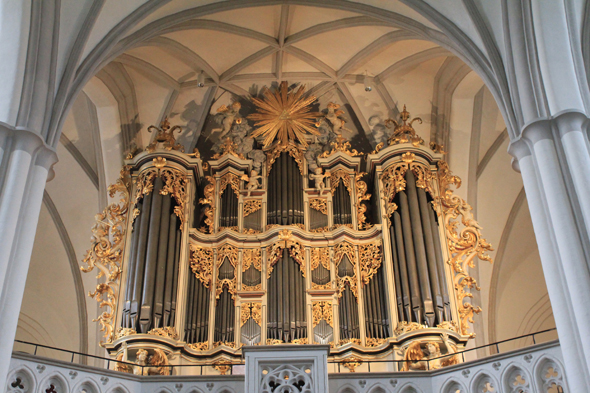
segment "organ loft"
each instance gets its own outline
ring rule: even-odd
[[[91,247],[85,257],[83,271],[98,273],[100,283],[91,295],[100,303],[101,313],[97,319],[104,334],[103,345],[120,371],[134,372],[126,362],[149,364],[151,374],[190,373],[190,368],[170,368],[165,365],[206,365],[204,373],[225,373],[226,367],[241,360],[244,347],[288,345],[296,346],[329,345],[329,358],[353,370],[367,360],[402,360],[375,364],[372,371],[425,370],[462,362],[455,353],[466,347],[473,335],[471,324],[481,308],[470,300],[479,286],[469,271],[478,260],[491,261],[486,252],[491,250],[472,215],[469,204],[453,192],[461,183],[446,163],[443,147],[432,143],[428,147],[414,129],[422,123],[404,108],[397,118],[387,120],[389,138],[371,151],[347,139],[347,122],[337,104],[330,103],[323,109],[303,85],[291,86],[284,81],[255,98],[236,97],[232,104],[223,106],[210,118],[214,126],[207,137],[202,136],[192,152],[187,153],[175,138],[182,130],[165,120],[159,127],[149,127],[155,137],[144,151],[129,151],[118,181],[109,190],[115,201],[96,217]]]

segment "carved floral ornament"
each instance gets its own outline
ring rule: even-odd
[[[216,263],[218,270],[227,258],[229,260],[234,269],[234,277],[230,279],[228,278],[220,279],[218,277],[216,285],[216,299],[219,299],[224,287],[228,287],[228,291],[231,295],[232,299],[236,300],[237,288],[237,275],[235,271],[238,263],[238,249],[228,244],[218,247],[217,256],[217,263]]]
[[[311,250],[311,269],[312,271],[319,267],[320,263],[326,270],[330,270],[330,252],[329,248],[325,247],[312,247]]]
[[[262,267],[262,263],[261,250],[259,249],[244,249],[242,253],[242,272],[246,272],[253,265],[256,270],[261,271]]]
[[[259,302],[253,302],[249,303],[241,303],[241,313],[240,322],[242,327],[251,317],[258,326],[262,326],[262,304]]]
[[[94,321],[98,321],[104,334],[106,341],[100,341],[101,346],[114,340],[114,319],[116,314],[121,272],[121,261],[126,230],[126,219],[130,204],[130,193],[131,183],[129,166],[124,166],[121,170],[119,179],[112,185],[108,189],[110,197],[114,198],[117,193],[121,195],[120,201],[108,205],[103,212],[95,216],[96,222],[92,229],[91,247],[87,251],[83,261],[88,267],[81,266],[82,272],[90,272],[97,268],[98,272],[97,279],[104,277],[105,281],[98,284],[94,292],[89,292],[89,297],[96,298],[100,308],[107,307]]]
[[[243,217],[246,217],[258,211],[262,208],[262,201],[260,200],[247,200],[244,204],[243,213]]]
[[[220,199],[228,184],[239,199],[240,195],[240,178],[236,175],[230,172],[229,172],[220,177],[219,197]]]
[[[293,158],[294,158],[298,166],[299,170],[302,176],[304,173],[304,154],[302,150],[298,147],[292,144],[283,145],[278,143],[273,149],[266,153],[267,157],[266,163],[267,173],[268,175],[272,168],[272,166],[281,153],[286,152]]]
[[[212,281],[213,263],[214,258],[213,249],[190,244],[190,255],[189,257],[191,269],[197,279],[208,289]]]
[[[290,240],[281,239],[281,234],[279,234],[280,241],[273,244],[267,247],[267,279],[270,278],[274,266],[282,256],[283,249],[288,248],[291,257],[298,263],[303,276],[305,278],[305,261],[304,248],[300,243]],[[290,234],[289,230],[284,230]]]
[[[205,209],[204,213],[206,218],[205,223],[208,227],[209,232],[212,233],[214,232],[214,216],[216,207],[215,200],[215,178],[212,176],[206,176],[205,178],[208,183],[204,190],[204,198],[199,199],[199,203],[203,205],[209,205],[209,207]]]
[[[179,217],[181,224],[179,229],[183,230],[185,218],[184,214],[186,205],[188,201],[188,190],[189,180],[186,174],[175,168],[167,167],[166,159],[161,157],[157,157],[153,159],[155,167],[150,168],[140,173],[136,180],[136,193],[134,203],[136,207],[138,202],[153,191],[155,178],[160,177],[164,183],[159,193],[162,195],[172,195],[177,204],[174,209],[174,213]],[[133,211],[132,221],[140,214],[139,209],[135,207]]]
[[[331,190],[332,195],[334,195],[336,190],[339,185],[341,180],[347,189],[350,195],[352,196],[352,191],[350,179],[350,174],[344,170],[340,169],[333,172],[331,172],[330,180]]]
[[[310,199],[309,204],[310,208],[312,208],[317,211],[325,215],[327,215],[327,203],[326,199],[320,198],[313,198],[315,199]]]
[[[314,328],[319,324],[322,319],[326,321],[327,324],[331,327],[333,327],[333,314],[332,305],[330,301],[316,301],[312,303],[312,324]]]

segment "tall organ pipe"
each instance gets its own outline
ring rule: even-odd
[[[288,153],[284,152],[275,161],[268,175],[268,196],[267,223],[270,225],[280,225],[303,224],[303,208],[302,183],[302,178],[295,160],[290,157]]]
[[[170,221],[170,215],[171,197],[164,197],[162,204],[162,213],[157,257],[157,262],[155,282],[153,306],[153,325],[160,328],[163,315],[163,298],[165,289],[168,253],[168,244],[170,235],[169,231]]]
[[[442,255],[442,251],[439,234],[439,227],[436,218],[435,214],[434,209],[430,209],[431,224],[434,241],[435,248],[436,252],[435,255],[438,268],[439,282],[441,287],[444,306],[445,316],[445,321],[451,321],[451,316],[450,303],[447,286],[446,279],[445,271],[445,267]]]

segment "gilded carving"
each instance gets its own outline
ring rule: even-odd
[[[204,351],[208,350],[209,347],[208,342],[203,342],[199,343],[187,344],[189,348],[190,348],[197,351]]]
[[[261,326],[262,320],[262,304],[258,302],[252,302],[250,303],[242,303],[241,308],[241,315],[240,322],[242,327],[251,317],[255,323]]]
[[[325,199],[319,198],[313,198],[315,199],[310,199],[309,204],[310,208],[312,208],[317,211],[325,215],[327,215],[327,202]]]
[[[243,284],[242,285],[242,291],[261,291],[262,289],[262,284],[258,284],[254,286],[250,286]]]
[[[323,227],[318,228],[314,229],[311,229],[310,232],[315,233],[319,233],[328,232],[330,231],[330,227],[329,226],[325,226]]]
[[[425,329],[427,328],[427,326],[414,322],[400,321],[394,331],[396,335],[399,335],[418,330]]]
[[[332,289],[333,287],[332,285],[333,281],[331,281],[326,284],[322,285],[314,283],[313,281],[311,284],[311,288],[315,290],[325,290]]]
[[[310,134],[319,136],[320,132],[316,128],[316,119],[323,114],[312,112],[312,103],[317,99],[313,95],[305,96],[305,86],[301,85],[296,89],[289,91],[289,87],[286,81],[282,81],[279,88],[273,92],[266,88],[263,90],[264,99],[252,98],[253,103],[257,106],[257,112],[248,116],[249,119],[256,121],[255,127],[259,127],[249,137],[254,138],[264,136],[263,147],[268,147],[276,138],[280,141],[279,145],[286,145],[291,141],[297,140],[302,146],[307,147],[306,136]]]
[[[454,185],[458,188],[462,182],[457,176],[453,176],[445,161],[440,161],[438,165],[439,169],[439,184],[441,192],[441,196],[435,200],[438,204],[437,209],[443,218],[450,258],[448,262],[452,267],[454,272],[454,285],[456,292],[461,330],[461,334],[475,336],[473,332],[469,333],[470,325],[473,321],[473,315],[481,312],[481,308],[465,301],[465,298],[473,298],[472,292],[468,291],[473,288],[480,290],[475,279],[468,272],[468,267],[475,268],[474,262],[475,258],[492,262],[491,257],[485,253],[494,250],[481,234],[481,227],[473,217],[471,206],[464,200],[453,193],[449,186]]]
[[[248,228],[244,228],[243,231],[244,234],[260,234],[261,232],[261,231],[254,229]]]
[[[303,277],[305,277],[305,259],[304,250],[300,243],[294,242],[293,242],[291,247],[289,251],[290,252],[290,256],[299,264]]]
[[[206,288],[208,288],[212,280],[213,262],[213,250],[210,248],[206,248],[190,244],[190,266],[197,279],[199,279]]]
[[[305,276],[305,259],[303,247],[297,242],[287,239],[291,239],[291,231],[284,230],[279,233],[280,241],[275,243],[272,245],[267,247],[267,279],[270,278],[274,266],[281,257],[283,248],[289,248],[290,255],[299,265],[304,278]]]
[[[347,242],[342,242],[337,244],[334,248],[334,256],[336,267],[340,264],[343,256],[346,254],[353,266],[356,266],[356,256],[355,247],[351,244]]]
[[[333,327],[333,317],[332,306],[331,302],[327,301],[317,301],[312,303],[312,321],[313,327],[318,325],[323,318],[329,326]]]
[[[243,213],[243,217],[246,217],[253,213],[260,210],[262,206],[262,201],[260,200],[249,200],[244,203]]]
[[[350,174],[344,170],[340,169],[333,172],[331,172],[330,178],[331,192],[333,196],[341,180],[347,189],[350,195],[352,195],[352,192],[350,178]]]
[[[156,131],[156,136],[153,142],[146,147],[146,151],[151,153],[155,150],[158,143],[162,143],[164,148],[169,151],[174,150],[184,152],[184,147],[181,145],[176,143],[176,140],[173,134],[176,131],[181,132],[182,128],[179,126],[170,127],[170,123],[166,117],[161,123],[159,128],[153,125],[148,127],[148,132]]]
[[[299,338],[301,339],[296,339],[292,341],[293,344],[300,345],[307,345],[308,343],[308,339],[306,338]]]
[[[359,339],[349,338],[351,339],[343,339],[338,342],[338,346],[342,346],[348,344],[354,344],[361,345],[361,340]]]
[[[267,171],[267,175],[269,174],[275,161],[279,157],[282,152],[288,152],[289,155],[294,158],[299,168],[301,175],[305,174],[304,173],[304,154],[302,150],[296,146],[289,144],[285,145],[279,144],[270,151],[266,153],[267,155],[267,161],[266,165]]]
[[[115,340],[120,338],[132,335],[137,334],[137,332],[136,330],[131,328],[126,328],[120,327],[116,330],[115,339]]]
[[[220,375],[226,375],[226,374],[231,368],[231,363],[227,361],[223,360],[219,360],[213,363],[215,369],[220,372]]]
[[[155,328],[147,332],[149,333],[147,334],[170,338],[176,340],[180,338],[174,327],[166,326],[168,327],[159,328]]]
[[[368,188],[366,183],[360,179],[367,173],[359,173],[355,175],[356,200],[357,216],[358,230],[370,229],[371,225],[366,222],[365,211],[366,213],[367,208],[363,202],[368,200],[371,198],[371,194],[367,194],[367,190]]]
[[[242,271],[244,272],[248,270],[252,264],[256,270],[261,271],[262,267],[262,263],[261,250],[259,249],[244,249],[242,253]]]
[[[408,346],[404,353],[404,364],[403,371],[420,370],[433,370],[459,363],[459,358],[456,354],[456,346],[450,342],[447,334],[441,335],[442,343],[446,350],[446,354],[450,356],[445,356],[441,352],[441,346],[438,342],[432,341],[414,341]]]
[[[331,142],[331,151],[326,151],[318,156],[321,158],[326,158],[338,152],[341,152],[352,157],[363,155],[356,150],[351,148],[351,144],[340,134],[338,134],[334,142]]]
[[[95,216],[96,222],[92,229],[91,248],[87,251],[83,261],[87,266],[80,269],[84,272],[92,272],[96,266],[98,270],[97,280],[105,276],[105,282],[98,284],[94,292],[89,292],[89,296],[96,299],[100,308],[107,307],[94,322],[98,321],[104,334],[106,340],[99,342],[101,346],[114,340],[114,319],[116,314],[121,272],[121,261],[126,230],[126,218],[130,205],[130,193],[131,183],[129,166],[124,166],[121,170],[119,179],[112,185],[108,189],[110,197],[114,198],[117,193],[121,195],[120,201],[109,205],[100,213]]]
[[[219,195],[220,199],[228,184],[232,188],[238,199],[240,195],[240,178],[236,175],[230,172],[229,172],[221,176],[220,180]]]
[[[364,361],[360,358],[355,356],[352,356],[345,359],[341,362],[344,367],[348,368],[351,373],[354,373],[356,368],[360,366],[363,362]]]
[[[209,183],[204,189],[204,198],[199,199],[199,203],[205,205],[210,205],[205,211],[205,217],[206,215],[205,223],[208,227],[210,233],[214,233],[214,216],[216,207],[215,200],[215,180],[213,176],[206,176],[205,178]]]
[[[321,264],[325,269],[330,270],[330,253],[329,248],[325,247],[315,247],[311,249],[311,271],[315,270]]]
[[[346,276],[341,277],[337,277],[337,284],[338,298],[341,298],[344,292],[346,283],[348,283],[350,287],[350,289],[355,297],[358,303],[359,299],[358,298],[358,287],[357,283],[356,274],[354,277]]]
[[[227,227],[222,226],[218,227],[218,232],[220,232],[224,230],[230,230],[236,232],[238,232],[239,229],[238,226],[233,226]]]
[[[379,346],[383,344],[388,340],[384,339],[368,338],[367,338],[366,339],[366,347],[375,347]]]
[[[235,342],[226,342],[218,341],[213,344],[213,349],[218,347],[221,346],[225,346],[231,348],[236,348],[236,346]]]
[[[237,288],[237,276],[235,272],[238,262],[238,249],[228,244],[226,244],[218,248],[217,259],[217,268],[219,269],[227,257],[234,269],[234,277],[230,279],[228,278],[220,279],[218,278],[216,286],[216,299],[219,299],[224,287],[228,287],[228,291],[231,295],[235,302],[236,298]]]
[[[380,267],[382,262],[382,258],[381,241],[359,246],[360,268],[361,280],[363,284],[367,285]]]
[[[220,146],[221,150],[221,152],[214,155],[212,157],[213,160],[216,160],[228,154],[233,156],[237,158],[245,160],[247,158],[241,154],[237,153],[238,146],[237,144],[233,142],[231,138],[227,137],[224,141]]]
[[[391,119],[385,120],[385,124],[388,128],[392,124],[394,127],[394,131],[392,135],[388,140],[389,145],[411,142],[416,147],[425,143],[420,136],[418,136],[412,126],[415,121],[422,125],[422,119],[417,117],[409,121],[410,117],[410,113],[406,110],[406,106],[404,104],[403,110],[400,114],[400,120],[398,121]]]
[[[283,342],[282,340],[276,339],[267,339],[266,341],[266,345],[275,345],[282,344]]]

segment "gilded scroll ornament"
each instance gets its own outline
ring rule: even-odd
[[[242,327],[251,317],[257,325],[261,327],[262,319],[262,304],[259,302],[252,302],[250,303],[242,303],[241,308],[241,317],[240,322]]]
[[[228,287],[228,291],[231,295],[232,299],[236,300],[237,288],[237,280],[236,269],[238,262],[238,249],[228,244],[226,244],[218,248],[217,255],[217,264],[218,272],[225,259],[228,259],[234,269],[234,277],[230,279],[230,278],[219,279],[219,276],[216,285],[216,299],[219,299],[224,287]]]
[[[157,336],[170,338],[176,340],[180,338],[174,327],[166,326],[168,327],[159,328],[155,328],[149,331],[148,334]]]
[[[414,118],[408,122],[410,118],[410,113],[406,110],[406,106],[404,104],[403,110],[400,114],[400,120],[398,121],[391,119],[386,119],[385,124],[387,127],[394,126],[394,131],[392,135],[388,140],[389,145],[411,142],[410,143],[417,147],[424,144],[423,139],[419,136],[416,133],[412,126],[415,121],[422,125],[422,119],[418,117]]]
[[[242,285],[242,291],[261,291],[262,289],[262,284],[258,284],[254,286],[250,286],[243,284]]]
[[[239,199],[240,193],[240,178],[236,175],[230,172],[229,172],[221,176],[220,180],[219,195],[220,199],[228,184]]]
[[[366,347],[377,347],[383,344],[388,341],[386,339],[368,338],[366,338]]]
[[[350,195],[352,195],[352,192],[350,178],[350,174],[344,170],[340,169],[333,172],[331,172],[330,178],[331,192],[333,196],[341,180],[347,189]]]
[[[299,338],[301,339],[296,339],[292,341],[293,344],[300,345],[307,345],[308,343],[308,339],[306,338]]]
[[[244,160],[247,158],[241,154],[237,153],[238,145],[234,142],[233,142],[231,138],[227,137],[220,146],[221,152],[217,153],[212,156],[212,160],[216,160],[228,154],[240,159]]]
[[[238,250],[236,247],[226,244],[218,248],[217,257],[217,267],[219,268],[222,264],[225,258],[228,258],[232,266],[236,268],[238,261]]]
[[[359,247],[360,266],[361,282],[367,286],[372,278],[377,272],[382,262],[381,240],[373,243],[361,245]]]
[[[356,200],[357,216],[358,230],[363,230],[371,228],[371,224],[367,223],[365,215],[367,208],[363,202],[368,200],[371,198],[371,194],[367,194],[367,190],[368,188],[366,183],[360,179],[367,173],[359,173],[355,175],[355,186],[357,201]]]
[[[438,164],[439,170],[439,185],[441,192],[441,196],[437,198],[439,214],[442,214],[450,257],[449,263],[454,271],[454,285],[456,292],[461,330],[461,334],[474,337],[475,333],[471,332],[469,323],[473,323],[473,315],[481,312],[481,308],[465,301],[465,298],[472,298],[471,288],[480,290],[475,279],[468,272],[468,267],[475,268],[474,261],[476,257],[483,261],[493,261],[486,252],[494,250],[481,234],[481,227],[473,217],[471,206],[464,200],[453,193],[449,186],[454,185],[458,188],[462,182],[457,176],[453,176],[446,162],[441,160]]]
[[[338,346],[342,346],[348,344],[352,344],[361,345],[361,341],[360,339],[350,338],[348,339],[343,339],[338,342]]]
[[[224,230],[230,230],[236,232],[238,232],[239,228],[238,226],[233,226],[227,227],[222,226],[218,227],[218,232],[222,232]]]
[[[339,242],[334,248],[334,256],[336,267],[340,264],[343,256],[346,254],[353,266],[356,266],[356,256],[355,247],[351,244],[347,242]]]
[[[304,154],[302,150],[296,146],[290,144],[284,145],[280,144],[276,146],[270,151],[266,153],[267,155],[266,167],[267,169],[267,175],[269,174],[275,161],[279,157],[282,152],[288,152],[289,155],[294,158],[298,166],[300,172],[303,176],[304,170]]]
[[[323,318],[329,326],[333,327],[333,317],[332,306],[331,302],[327,301],[317,301],[312,303],[312,323],[314,328],[320,323]]]
[[[215,178],[212,176],[206,176],[205,178],[209,183],[204,189],[204,198],[199,199],[199,203],[203,205],[210,205],[205,211],[205,217],[206,215],[205,223],[209,229],[209,233],[214,233],[214,216],[216,207],[215,200],[216,202],[215,193]]]
[[[197,351],[204,351],[208,350],[209,346],[209,343],[207,342],[203,342],[199,343],[187,344],[189,348],[190,348]]]
[[[259,234],[262,232],[260,231],[255,229],[249,228],[244,228],[243,230],[243,234]]]
[[[305,261],[304,248],[299,243],[295,242],[293,242],[291,247],[289,251],[290,252],[290,256],[298,263],[303,277],[305,277]]]
[[[266,344],[267,345],[278,345],[283,343],[283,341],[278,339],[267,339]]]
[[[208,289],[212,280],[213,262],[213,250],[210,248],[206,248],[190,244],[190,266],[197,279]]]
[[[311,228],[310,232],[315,233],[319,233],[328,232],[330,231],[330,227],[328,226],[318,228],[312,229]]]
[[[416,322],[414,322],[400,321],[393,332],[397,335],[399,335],[407,333],[414,331],[429,328],[425,325],[423,325]]]
[[[316,128],[316,119],[323,114],[313,112],[311,104],[316,100],[316,96],[305,96],[305,86],[301,85],[296,89],[289,91],[289,87],[286,81],[282,81],[279,88],[273,93],[267,88],[263,91],[264,99],[252,98],[253,103],[257,106],[257,112],[248,116],[249,119],[256,121],[255,127],[259,127],[249,136],[253,138],[264,136],[263,147],[267,147],[276,139],[280,140],[280,145],[286,145],[291,141],[298,141],[302,146],[307,147],[306,136],[311,134],[319,137],[320,133]]]
[[[348,368],[351,373],[354,373],[356,368],[360,366],[363,362],[364,361],[360,358],[355,356],[352,356],[345,359],[341,362],[344,367]]]
[[[220,372],[220,375],[226,375],[229,370],[230,372],[231,367],[231,363],[227,361],[223,360],[219,360],[215,362],[214,361],[213,366],[216,370]]]
[[[352,244],[346,242],[342,242],[337,244],[334,248],[334,258],[336,266],[340,264],[344,255],[346,255],[354,268],[354,274],[352,277],[348,276],[342,276],[344,277],[337,276],[336,286],[338,293],[338,298],[341,298],[343,294],[345,289],[346,283],[348,283],[353,294],[358,302],[358,287],[356,271],[357,261],[356,255],[355,248]]]
[[[375,148],[370,154],[375,154],[379,153],[384,146],[384,142],[379,142],[381,143],[377,144]]]
[[[344,276],[342,277],[337,277],[337,284],[338,298],[341,298],[344,292],[346,283],[348,283],[351,291],[355,297],[358,303],[359,299],[358,298],[358,286],[356,276],[352,277],[348,276]]]
[[[244,249],[242,253],[242,271],[245,272],[253,265],[256,270],[261,271],[262,267],[262,263],[261,250],[259,249]]]
[[[213,344],[213,348],[217,348],[218,347],[223,346],[231,348],[236,348],[236,346],[235,342],[227,342],[219,341],[214,343]]]
[[[434,180],[435,178],[430,169],[423,164],[412,160],[408,162],[402,161],[390,166],[384,170],[381,176],[381,180],[383,185],[383,196],[385,204],[385,213],[382,218],[390,225],[390,216],[398,207],[393,201],[396,194],[406,189],[406,184],[405,175],[408,170],[412,171],[416,178],[416,186],[430,193],[434,200],[437,198],[434,191]]]
[[[313,198],[315,199],[310,199],[309,204],[310,208],[312,208],[317,211],[325,215],[327,215],[327,203],[326,199],[318,198]]]
[[[402,371],[421,370],[433,370],[459,363],[459,358],[456,354],[456,346],[450,342],[447,334],[441,335],[442,343],[446,350],[446,354],[442,354],[441,349],[441,344],[434,341],[414,341],[408,346],[404,353],[404,366]]]
[[[351,148],[351,144],[340,134],[338,134],[334,142],[331,142],[331,151],[326,151],[318,156],[321,158],[326,158],[336,153],[341,152],[352,157],[363,155],[356,150]]]
[[[116,330],[115,339],[115,340],[120,338],[132,335],[137,334],[137,332],[136,330],[131,328],[126,328],[120,327]]]
[[[176,143],[176,140],[173,134],[176,131],[181,132],[182,128],[179,126],[173,126],[171,129],[169,121],[166,117],[161,123],[159,128],[153,125],[148,127],[148,132],[156,131],[156,136],[153,142],[147,146],[146,151],[151,153],[155,150],[158,143],[162,143],[164,148],[169,151],[174,150],[184,152],[184,147],[181,145]]]
[[[249,200],[244,203],[243,213],[243,217],[246,217],[253,213],[260,210],[262,206],[262,201],[260,200]]]
[[[316,290],[328,290],[333,288],[332,283],[334,282],[332,281],[331,281],[326,284],[323,285],[317,284],[313,282],[311,284],[311,289]]]
[[[329,248],[325,247],[315,247],[311,249],[311,269],[312,271],[319,267],[320,263],[326,270],[330,270],[330,253]]]
[[[282,256],[282,252],[285,247],[289,248],[290,256],[297,262],[304,277],[305,277],[305,259],[303,246],[299,243],[291,240],[291,231],[284,230],[279,233],[279,238],[281,241],[277,242],[272,245],[267,247],[267,279],[270,278],[274,266]]]
[[[270,278],[274,266],[280,258],[282,256],[282,252],[283,248],[279,242],[267,247],[266,251],[267,257],[267,279]]]
[[[89,292],[89,296],[96,299],[100,308],[107,307],[94,322],[98,321],[104,334],[106,340],[99,342],[101,346],[114,340],[114,321],[116,313],[121,273],[121,261],[126,230],[126,218],[130,204],[130,193],[131,183],[129,166],[124,166],[121,170],[119,179],[112,185],[108,189],[110,197],[114,198],[117,193],[121,195],[120,201],[109,205],[100,213],[95,216],[96,222],[92,229],[91,247],[86,253],[83,262],[88,266],[80,268],[84,272],[92,272],[96,266],[98,270],[97,280],[105,276],[105,282],[98,284],[94,292]]]

